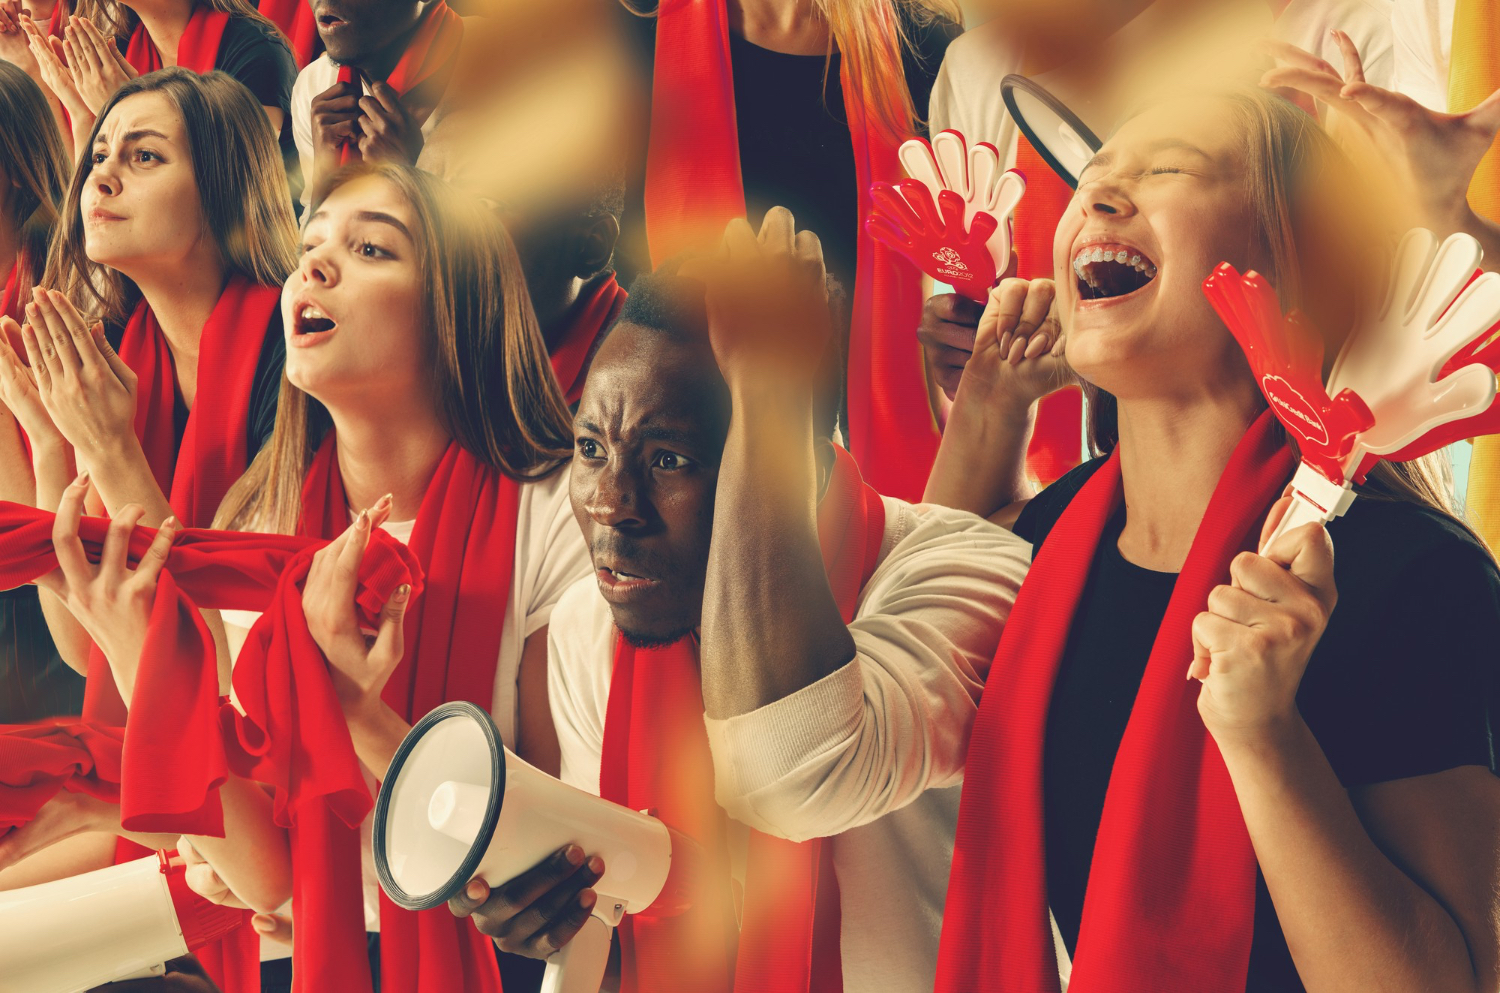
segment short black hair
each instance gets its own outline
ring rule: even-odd
[[[631,283],[628,297],[615,324],[629,324],[666,336],[669,340],[682,345],[709,344],[708,323],[704,285],[700,281],[680,275],[680,268],[691,256],[681,256],[670,259],[653,272],[640,275]],[[820,438],[832,438],[843,403],[844,375],[844,343],[847,339],[848,316],[847,297],[840,282],[828,276],[829,304],[834,323],[821,386],[815,407],[815,430]]]

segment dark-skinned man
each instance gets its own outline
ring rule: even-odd
[[[701,843],[709,858],[692,909],[678,916],[628,918],[620,934],[627,989],[729,989],[755,982],[888,993],[931,990],[967,736],[988,665],[1029,558],[1024,542],[969,514],[881,498],[864,485],[848,456],[830,440],[838,405],[821,250],[781,209],[770,212],[758,237],[742,220],[730,225],[722,255],[638,280],[620,320],[595,356],[575,422],[572,498],[598,573],[565,593],[550,638],[549,686],[565,781],[656,815]],[[491,892],[477,880],[451,905],[509,950],[544,957],[570,940],[592,908],[603,863],[574,847]],[[889,734],[921,739],[905,765],[889,760],[880,740]],[[738,950],[721,939],[738,922]]]
[[[438,121],[436,112],[456,68],[466,23],[441,0],[310,0],[325,52],[300,72],[292,93],[293,132],[306,182],[302,202],[305,209],[319,179],[350,158],[395,160],[419,165],[425,135]]]

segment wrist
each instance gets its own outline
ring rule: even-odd
[[[1236,726],[1208,727],[1227,764],[1236,764],[1276,762],[1296,753],[1304,736],[1310,733],[1300,711],[1294,706],[1289,712],[1270,716],[1254,723]]]

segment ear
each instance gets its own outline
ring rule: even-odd
[[[613,214],[603,213],[587,220],[578,236],[575,276],[586,279],[598,273],[610,264],[620,232],[619,221]]]
[[[822,500],[830,481],[836,455],[833,443],[828,437],[815,437],[815,455],[817,466],[817,487],[818,501]]]

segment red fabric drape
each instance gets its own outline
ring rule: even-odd
[[[312,7],[308,0],[260,0],[257,6],[260,13],[273,22],[288,39],[299,71],[314,59],[323,49]]]
[[[654,266],[686,249],[713,244],[729,220],[746,212],[739,153],[725,0],[665,0],[659,6],[645,200],[648,239]],[[922,309],[920,272],[905,259],[870,236],[859,226],[847,376],[850,444],[864,474],[880,492],[911,501],[920,500],[939,441],[919,349],[912,335]],[[841,76],[855,162],[860,218],[868,216],[870,183],[902,177],[896,153],[903,136],[887,134],[861,97],[861,90],[844,59]],[[900,101],[900,94],[884,94],[880,99]]]
[[[422,18],[405,51],[385,82],[404,100],[419,87],[453,67],[462,41],[464,27],[462,18],[442,0],[432,0],[422,14]],[[337,77],[339,82],[355,82],[363,85],[364,74],[355,66],[341,66]],[[344,144],[340,158],[340,164],[361,160],[357,143]]]
[[[0,296],[0,315],[7,316],[21,324],[25,322],[23,311],[24,303],[21,298],[23,286],[29,282],[27,275],[30,267],[24,251],[17,255],[6,277]],[[17,353],[24,356],[24,350]]]
[[[1013,228],[1018,265],[1017,275],[1024,279],[1053,278],[1053,245],[1056,228],[1073,196],[1073,191],[1043,160],[1025,136],[1018,137],[1016,167],[1027,179],[1026,195],[1016,209]],[[1027,470],[1045,485],[1051,483],[1079,464],[1082,452],[1082,393],[1076,386],[1068,386],[1042,399],[1027,452]]]
[[[200,4],[194,10],[179,42],[176,61],[176,65],[201,74],[211,72],[215,67],[220,44],[231,15]],[[161,55],[142,23],[138,25],[128,39],[125,55],[126,61],[142,75],[163,68]]]
[[[620,929],[624,993],[655,993],[666,990],[700,993],[837,993],[842,990],[837,889],[827,840],[798,844],[752,832],[738,952],[734,953],[734,912],[726,869],[721,885],[705,885],[691,910],[673,917],[656,917],[649,911],[626,919]],[[724,816],[714,802],[712,759],[703,722],[703,706],[696,640],[690,637],[658,649],[636,649],[619,638],[607,707],[600,782],[601,796],[637,809],[653,808],[666,823],[703,845],[711,860],[725,851]],[[852,458],[840,449],[829,488],[819,508],[820,541],[832,589],[846,621],[852,620],[861,589],[876,567],[884,533],[884,507],[878,494],[863,482]]]
[[[587,297],[576,302],[573,315],[568,328],[551,353],[552,369],[570,407],[579,401],[586,377],[586,365],[600,336],[614,321],[620,312],[628,295],[623,287],[619,286],[613,274],[590,291]]]
[[[1244,993],[1253,925],[1256,861],[1228,773],[1196,710],[1197,685],[1184,678],[1192,657],[1191,625],[1213,587],[1226,581],[1233,556],[1254,546],[1266,513],[1285,485],[1296,462],[1269,411],[1250,428],[1231,456],[1178,577],[1113,767],[1094,853],[1069,988],[1070,993],[1159,993],[1164,990]],[[1072,500],[1037,555],[1004,631],[970,744],[939,959],[937,993],[1057,992],[1059,979],[1048,916],[1043,813],[1043,750],[1050,697],[1076,609],[1102,533],[1122,500],[1118,450]]]

